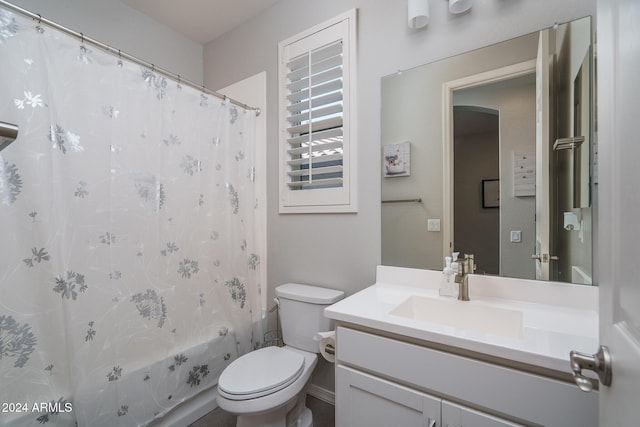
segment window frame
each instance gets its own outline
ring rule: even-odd
[[[357,199],[356,130],[356,28],[357,10],[353,9],[280,42],[278,46],[279,128],[279,213],[357,213]],[[287,67],[286,63],[298,56],[297,52],[312,51],[328,44],[327,39],[336,41],[341,39],[343,44],[342,105],[342,187],[293,189],[289,185],[290,157],[288,151],[290,147],[287,140],[291,137],[288,132]],[[336,31],[341,37],[333,38]],[[317,40],[325,40],[323,45]]]

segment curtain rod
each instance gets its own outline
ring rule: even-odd
[[[29,11],[4,0],[0,0],[0,4],[6,8],[30,18],[38,22],[38,24],[43,23],[67,34],[80,39],[82,43],[89,43],[110,53],[118,55],[119,58],[125,59],[149,69],[173,80],[180,84],[184,84],[191,87],[224,100],[228,99],[233,104],[242,108],[255,111],[256,115],[260,115],[261,112],[259,108],[247,105],[227,96],[214,91],[187,79],[183,79],[180,75],[176,74],[129,54],[86,36],[82,33],[70,29],[50,20],[43,18],[40,14],[36,14]]]

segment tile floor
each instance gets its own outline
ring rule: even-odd
[[[314,420],[313,427],[335,427],[335,413],[334,406],[311,396],[307,396],[307,406],[312,411]],[[217,408],[192,424],[188,427],[235,427],[236,423],[236,417],[226,412],[219,408]]]

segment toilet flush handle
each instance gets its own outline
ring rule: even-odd
[[[280,304],[279,298],[275,297],[274,300],[275,305],[268,311],[271,313],[277,309],[279,308]]]

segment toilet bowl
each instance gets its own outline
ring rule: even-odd
[[[317,361],[317,354],[304,351],[284,346],[286,347],[268,347],[254,351],[236,360],[226,368],[220,377],[218,387],[218,405],[228,412],[238,415],[238,426],[286,426],[285,417],[297,403],[301,394],[306,395],[306,388]],[[255,374],[255,380],[251,382],[251,376]]]
[[[233,361],[222,373],[219,379],[217,404],[224,410],[237,415],[237,427],[312,427],[312,412],[305,406],[306,392],[313,370],[317,363],[318,344],[313,339],[315,333],[333,328],[330,320],[324,317],[323,312],[325,307],[343,298],[344,292],[299,284],[287,284],[276,287],[276,292],[281,320],[285,347],[266,347],[246,354]]]

